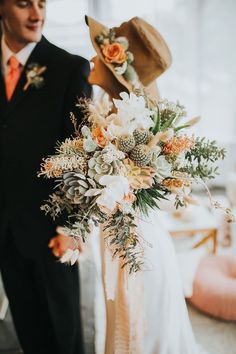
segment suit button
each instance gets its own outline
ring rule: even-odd
[[[3,124],[0,126],[4,129],[8,128],[7,127],[7,124]]]

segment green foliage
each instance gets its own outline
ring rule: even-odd
[[[160,130],[163,131],[167,130],[168,129],[172,126],[173,123],[176,118],[177,117],[175,112],[167,110],[164,110],[161,115],[161,123]]]
[[[160,131],[164,131],[171,127],[172,127],[173,123],[177,116],[175,112],[171,110],[167,109],[160,111],[159,107],[157,106],[156,108],[157,110],[153,116],[154,126],[152,129],[153,134],[155,134]]]
[[[157,110],[153,116],[154,125],[152,129],[153,130],[151,130],[154,135],[158,132],[160,131],[160,122],[161,124],[160,117],[160,112],[158,107],[157,105]]]
[[[88,225],[88,221],[89,220],[77,215],[70,215],[69,218],[69,222],[68,220],[66,227],[65,225],[65,229],[68,235],[77,239],[82,239],[84,243],[85,242],[90,232],[89,223]],[[72,218],[75,219],[76,217],[76,221],[72,222],[70,222]]]
[[[44,211],[46,215],[49,214],[53,219],[54,220],[64,212],[68,214],[72,212],[73,210],[73,205],[71,205],[70,201],[64,198],[64,193],[59,190],[54,193],[50,195],[48,200],[46,200],[46,203],[40,207],[40,210]]]
[[[188,173],[191,177],[196,178],[200,178],[204,180],[209,179],[213,179],[218,174],[218,166],[215,166],[212,164],[220,159],[224,159],[227,150],[221,148],[217,145],[216,141],[211,141],[204,138],[200,138],[198,137],[195,142],[194,146],[185,154],[185,158],[187,162],[185,166],[180,168],[179,171]]]
[[[142,260],[142,251],[139,243],[139,239],[136,230],[136,225],[134,222],[134,216],[129,214],[124,216],[123,212],[117,211],[109,220],[105,225],[104,229],[108,233],[106,238],[108,241],[110,246],[113,250],[113,254],[114,256],[118,255],[123,261],[122,267],[128,266],[130,273],[136,272],[140,270],[143,263]]]
[[[189,124],[185,124],[174,128],[174,132],[177,132],[183,129],[189,128],[191,126]]]
[[[181,196],[176,195],[175,201],[175,205],[174,203],[176,209],[180,208],[181,207],[185,207],[187,206],[185,201],[184,200],[179,197]]]
[[[134,205],[135,209],[137,209],[141,211],[144,215],[148,215],[149,209],[150,208],[152,209],[159,208],[158,204],[158,200],[159,201],[163,199],[167,200],[166,196],[169,192],[168,190],[159,184],[155,184],[152,188],[147,189],[143,189],[137,190],[135,194],[136,198]]]
[[[212,141],[208,140],[204,137],[202,138],[198,137],[195,142],[194,146],[186,153],[185,158],[190,162],[196,161],[199,165],[203,162],[215,162],[220,159],[224,159],[224,158],[226,154],[226,150],[223,148],[218,147],[216,141]]]
[[[180,172],[184,172],[190,175],[191,177],[196,178],[200,178],[204,180],[210,179],[214,179],[217,174],[218,176],[218,167],[216,166],[211,166],[206,163],[204,164],[198,164],[195,166],[190,164],[183,167],[179,169]]]

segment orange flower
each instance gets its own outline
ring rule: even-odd
[[[194,140],[186,136],[181,136],[179,137],[174,137],[165,144],[163,148],[163,152],[166,154],[179,154],[190,149],[194,144]]]
[[[131,192],[130,192],[122,199],[126,202],[129,203],[133,203],[136,199],[135,195]]]
[[[46,174],[47,175],[50,177],[56,178],[57,177],[61,176],[62,172],[62,170],[60,169],[54,169],[54,165],[53,164],[50,160],[48,161],[46,160],[42,167],[41,172],[42,170],[42,174]]]
[[[168,189],[170,190],[178,188],[183,188],[185,186],[185,182],[183,180],[171,178],[168,178],[164,180],[162,184]]]
[[[93,129],[92,134],[93,137],[96,141],[98,145],[98,146],[103,148],[107,145],[107,141],[103,133],[101,128],[100,127],[96,127],[98,128]]]
[[[127,55],[126,55],[124,47],[119,43],[115,42],[117,43],[109,44],[102,46],[102,51],[105,58],[105,61],[108,63],[115,63],[120,64],[124,63],[127,59]]]
[[[188,190],[191,186],[191,181],[185,179],[175,178],[166,178],[162,183],[168,190],[174,193],[177,193],[177,195],[182,188],[183,192],[187,186],[187,188]]]

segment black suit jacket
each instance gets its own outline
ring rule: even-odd
[[[40,169],[42,158],[54,153],[56,142],[61,141],[73,133],[73,127],[68,114],[75,109],[76,97],[90,96],[91,88],[87,81],[87,77],[89,73],[89,62],[81,57],[72,55],[50,43],[44,38],[37,44],[30,57],[21,76],[11,101],[7,103],[5,95],[4,81],[1,75],[0,80],[0,212],[0,260],[2,251],[4,253],[4,243],[7,235],[11,232],[19,249],[25,256],[34,257],[40,256],[42,249],[47,246],[48,240],[55,235],[55,227],[60,221],[53,222],[50,216],[45,216],[40,207],[52,192],[54,185],[53,181],[37,177],[37,173]],[[23,88],[26,82],[25,71],[28,65],[33,62],[48,68],[44,74],[44,87],[37,89],[30,86],[25,92]],[[77,111],[79,120],[81,114]]]

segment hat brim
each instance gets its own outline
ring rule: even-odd
[[[122,75],[117,74],[112,64],[106,62],[101,50],[100,46],[98,45],[95,38],[103,32],[108,32],[110,28],[108,28],[92,18],[86,15],[85,17],[85,21],[89,28],[90,36],[92,44],[99,58],[104,64],[112,73],[119,83],[120,83],[130,92],[132,91],[133,87],[128,81],[126,81]]]

